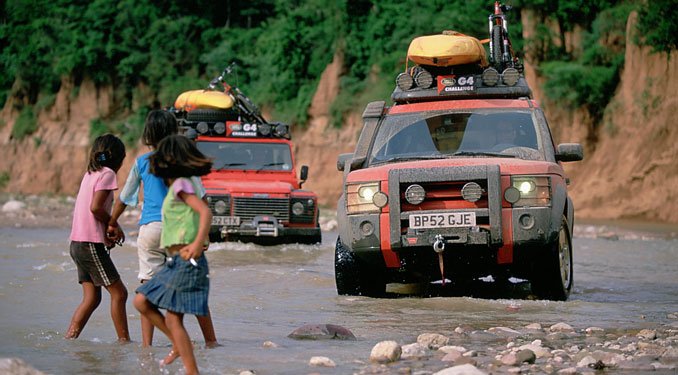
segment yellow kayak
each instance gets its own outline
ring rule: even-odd
[[[178,110],[190,111],[199,108],[218,109],[228,109],[232,107],[234,103],[232,98],[225,93],[217,91],[201,90],[190,90],[192,91],[187,91],[179,95],[176,100],[174,106]]]
[[[408,59],[420,65],[430,65],[442,67],[475,63],[477,63],[482,67],[486,67],[488,63],[484,47],[478,39],[460,33],[447,31],[442,34],[417,37],[411,41],[408,51]]]

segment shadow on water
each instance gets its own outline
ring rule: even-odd
[[[532,300],[536,298],[531,292],[531,287],[529,282],[520,280],[495,281],[488,277],[469,281],[460,281],[446,280],[444,285],[439,281],[427,284],[387,284],[385,298],[397,298],[420,297],[424,298],[433,297],[468,297],[486,299],[523,299]]]

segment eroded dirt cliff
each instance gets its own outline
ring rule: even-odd
[[[579,218],[606,219],[641,218],[678,224],[678,135],[676,113],[678,106],[678,54],[652,53],[648,47],[639,47],[630,42],[632,27],[627,33],[626,62],[618,89],[601,123],[594,124],[584,109],[573,111],[565,110],[552,103],[544,104],[556,143],[579,142],[585,146],[585,161],[565,165],[572,180],[571,189]],[[38,115],[39,128],[35,134],[21,141],[11,140],[11,129],[18,115],[12,99],[8,100],[1,114],[0,131],[0,173],[10,176],[4,191],[25,194],[75,195],[85,168],[88,149],[88,132],[91,119],[110,114],[113,100],[111,89],[97,87],[85,80],[76,91],[72,82],[65,79],[55,101],[55,105]],[[293,136],[297,161],[310,167],[310,177],[304,187],[318,193],[322,205],[334,207],[341,191],[342,175],[335,167],[338,154],[352,151],[362,126],[361,115],[363,108],[358,108],[346,118],[342,129],[331,127],[329,119],[329,108],[337,93],[344,63],[341,54],[337,53],[322,75],[309,112],[310,121],[304,127],[296,126]],[[527,65],[526,73],[538,101],[543,99],[538,74]],[[128,151],[128,157],[119,175],[119,183],[123,182],[133,158],[146,149],[139,147]]]

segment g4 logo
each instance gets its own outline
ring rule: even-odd
[[[468,76],[470,77],[459,77],[457,80],[458,85],[463,86],[467,85],[471,85],[471,87],[474,83],[474,77],[472,76]]]
[[[245,123],[243,126],[243,131],[250,132],[256,132],[257,130],[257,124],[251,124]]]

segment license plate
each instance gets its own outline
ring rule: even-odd
[[[462,212],[460,213],[447,213],[425,214],[413,214],[409,215],[409,227],[413,229],[442,228],[447,227],[470,227],[476,225],[476,219],[475,212]]]
[[[212,225],[236,226],[240,225],[240,217],[234,216],[213,216],[212,219]]]

